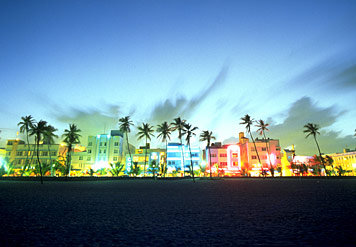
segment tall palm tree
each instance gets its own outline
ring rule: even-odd
[[[184,125],[184,129],[182,133],[183,137],[185,134],[185,137],[187,144],[189,148],[190,155],[191,167],[191,172],[194,183],[195,182],[194,169],[193,163],[192,160],[191,148],[190,141],[192,137],[196,135],[196,134],[193,132],[199,128],[197,127],[191,127],[193,126],[188,123],[185,123]]]
[[[143,123],[141,124],[143,125],[138,127],[138,131],[137,136],[138,136],[138,140],[140,140],[143,138],[145,138],[145,155],[144,172],[144,176],[146,175],[146,171],[147,155],[147,144],[149,139],[150,141],[152,136],[153,137],[154,136],[153,132],[154,132],[153,126],[152,126],[148,123]]]
[[[67,162],[66,169],[66,176],[70,176],[71,166],[71,157],[73,149],[73,145],[81,143],[79,138],[82,136],[78,133],[82,131],[79,129],[78,129],[77,125],[73,124],[69,124],[69,129],[65,129],[63,135],[61,136],[65,138],[64,139],[63,141],[66,145],[67,147],[67,151],[66,164]]]
[[[39,147],[40,143],[43,139],[43,137],[46,132],[48,128],[47,122],[42,120],[41,120],[37,123],[35,123],[33,124],[29,134],[31,136],[35,136],[36,150],[36,154],[38,163],[40,170],[41,185],[42,183],[43,185],[42,170],[41,163],[39,157]]]
[[[320,159],[325,171],[325,173],[327,173],[326,168],[323,157],[322,157],[319,145],[316,138],[316,135],[320,135],[319,128],[320,128],[319,125],[311,123],[306,123],[308,124],[304,125],[304,129],[303,131],[306,135],[307,133],[306,138],[310,137],[308,136],[313,136],[318,150]]]
[[[258,158],[259,164],[261,164],[262,168],[262,174],[264,174],[263,166],[262,165],[255,142],[255,141],[252,135],[251,131],[251,127],[253,123],[254,120],[247,114],[245,116],[241,118],[242,122],[239,124],[242,124],[246,126],[246,130],[247,130],[253,142],[256,153]]]
[[[267,144],[267,139],[265,133],[265,132],[270,130],[268,128],[269,124],[267,122],[266,124],[263,120],[259,120],[255,122],[257,122],[256,128],[257,126],[258,128],[257,130],[261,136],[263,136],[265,142],[268,155],[269,162],[270,166],[270,170],[272,167],[272,165],[270,157],[270,153],[269,148]],[[273,177],[273,174],[272,175]]]
[[[57,130],[56,128],[51,125],[48,125],[47,128],[46,132],[44,134],[44,143],[46,143],[48,148],[48,154],[50,159],[49,163],[51,168],[51,176],[53,176],[52,158],[51,155],[50,145],[55,143],[54,138],[58,138],[58,134],[57,136],[54,132],[58,131]]]
[[[22,133],[26,134],[27,143],[26,144],[28,147],[28,149],[26,153],[26,157],[25,164],[23,170],[24,172],[28,167],[28,156],[30,151],[29,136],[29,132],[33,126],[34,122],[34,120],[32,116],[31,115],[27,115],[29,116],[21,117],[22,122],[21,120],[18,124],[19,127],[20,125],[20,133]]]
[[[211,131],[205,130],[207,131],[203,131],[200,136],[200,141],[205,141],[207,142],[206,149],[208,149],[209,155],[209,162],[210,174],[210,178],[212,178],[211,160],[211,155],[210,148],[211,140],[215,140],[215,138],[212,133],[212,131]]]
[[[170,138],[171,132],[173,131],[173,127],[172,129],[171,124],[166,123],[168,122],[163,122],[162,124],[157,126],[157,132],[159,133],[157,137],[161,138],[163,143],[164,141],[166,145],[166,151],[165,166],[167,169],[167,160],[168,156],[167,149],[168,143],[167,143]]]
[[[182,166],[184,177],[185,175],[185,167],[184,156],[183,149],[182,134],[184,130],[184,125],[186,122],[186,120],[182,120],[180,117],[176,117],[178,118],[175,118],[172,124],[173,128],[173,131],[178,131],[178,137],[180,141],[181,148],[182,162]]]
[[[131,151],[129,145],[128,133],[130,133],[130,127],[134,125],[132,121],[130,120],[130,116],[126,116],[119,119],[119,129],[122,133],[126,134],[126,136],[127,146],[131,162],[132,165],[132,158]]]

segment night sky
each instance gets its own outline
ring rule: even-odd
[[[0,3],[0,111],[1,147],[6,139],[16,137],[17,124],[22,116],[31,115],[37,120],[44,119],[59,129],[58,134],[62,133],[69,123],[76,123],[82,131],[84,146],[87,134],[105,133],[117,127],[117,119],[129,114],[135,123],[149,122],[153,124],[169,121],[178,116],[186,119],[200,130],[212,130],[218,141],[233,142],[243,128],[239,119],[247,113],[256,119],[263,119],[270,123],[270,130],[267,135],[280,140],[283,149],[295,143],[297,154],[313,154],[317,151],[313,140],[304,138],[303,127],[308,121],[321,125],[320,147],[324,153],[339,152],[345,147],[355,148],[356,82],[356,1],[227,1],[88,1],[2,1]],[[135,129],[130,137],[135,140]],[[164,145],[155,140],[154,145]]]

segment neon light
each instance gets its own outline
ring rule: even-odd
[[[229,145],[227,148],[227,164],[228,170],[241,170],[241,164],[240,147],[237,145]],[[235,161],[235,163],[237,158],[238,165],[237,167],[233,165],[234,160]],[[233,155],[234,153],[234,156],[238,156],[236,157],[232,157]]]

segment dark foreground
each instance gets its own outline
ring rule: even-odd
[[[256,245],[356,245],[356,179],[319,179],[259,179],[201,180],[194,183],[188,180],[159,181],[141,180],[46,182],[42,185],[37,182],[0,181],[0,245],[61,246],[151,245],[162,246],[200,245],[217,246]]]

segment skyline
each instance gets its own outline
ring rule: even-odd
[[[318,124],[322,127],[319,139],[322,152],[341,152],[344,147],[355,148],[354,129],[355,118],[356,60],[356,35],[354,31],[356,3],[349,1],[304,1],[292,2],[274,1],[263,3],[257,1],[246,3],[225,1],[221,4],[215,1],[175,1],[125,2],[107,1],[49,2],[41,1],[21,2],[2,1],[0,11],[1,52],[0,63],[1,103],[0,117],[1,143],[17,134],[17,124],[22,116],[31,115],[37,120],[44,119],[59,129],[58,134],[62,133],[69,123],[76,123],[83,132],[82,143],[86,143],[86,135],[93,135],[117,128],[118,118],[130,114],[136,125],[146,121],[156,125],[180,116],[199,128],[199,132],[208,129],[213,131],[218,141],[233,140],[244,127],[239,119],[247,113],[257,120],[264,119],[271,125],[268,137],[279,139],[283,148],[295,144],[298,154],[312,154],[316,152],[313,141],[304,138],[303,127],[308,121]]]

